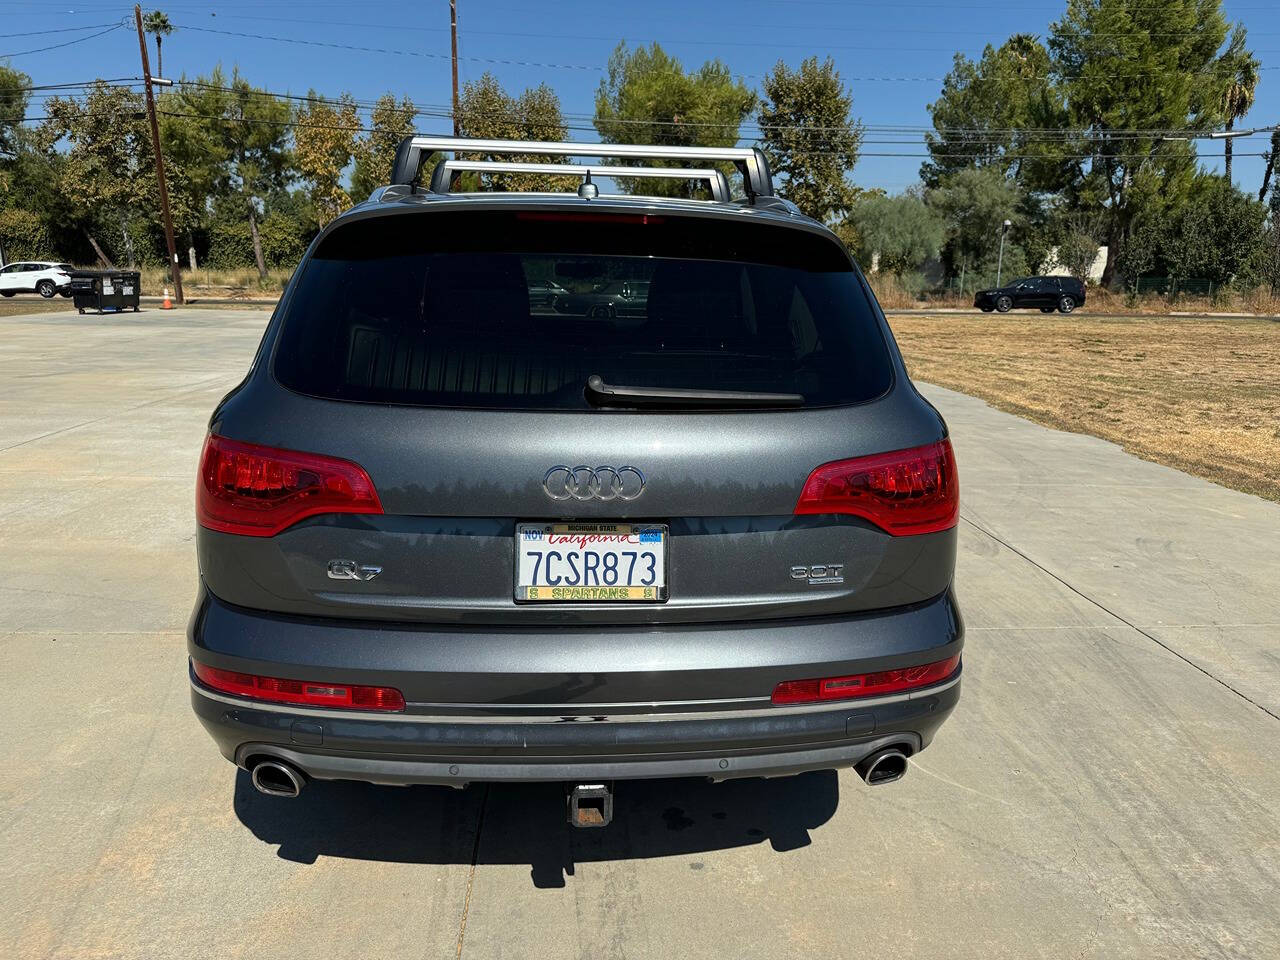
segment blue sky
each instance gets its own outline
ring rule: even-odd
[[[475,79],[488,69],[512,92],[545,81],[559,93],[575,139],[593,139],[588,119],[603,65],[620,38],[634,45],[656,40],[690,67],[717,56],[753,85],[779,58],[793,65],[808,55],[831,56],[853,91],[855,113],[870,127],[853,179],[858,185],[897,191],[916,181],[921,157],[871,155],[924,153],[919,133],[895,133],[874,127],[928,125],[927,104],[936,97],[955,50],[976,56],[987,42],[999,43],[1017,30],[1044,36],[1065,5],[1061,0],[980,0],[970,3],[924,0],[729,0],[523,3],[518,0],[459,0],[460,80]],[[388,90],[411,96],[418,105],[447,105],[450,96],[448,2],[386,0],[374,6],[343,0],[231,0],[208,3],[176,0],[161,4],[179,30],[164,43],[165,72],[171,76],[205,74],[216,65],[237,66],[252,83],[279,92],[350,93],[369,100]],[[0,4],[0,56],[52,45],[94,33],[33,33],[132,18],[132,7],[104,0],[3,0]],[[116,30],[66,47],[11,57],[8,61],[41,84],[138,75],[137,41],[132,31]],[[1280,6],[1278,0],[1228,0],[1223,6],[1230,20],[1243,22],[1264,68],[1257,103],[1242,127],[1280,123]],[[1236,140],[1235,180],[1256,192],[1262,173],[1262,160],[1244,155],[1263,151],[1267,137]],[[231,36],[215,30],[401,51],[376,53]],[[1200,143],[1199,154],[1209,167],[1221,169],[1222,143]],[[421,129],[446,133],[447,121],[422,121]]]

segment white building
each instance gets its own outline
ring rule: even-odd
[[[1108,247],[1104,245],[1099,247],[1098,253],[1088,271],[1088,280],[1093,283],[1100,283],[1106,264]],[[1041,275],[1056,276],[1069,276],[1069,270],[1057,262],[1057,247],[1053,247],[1050,251],[1044,263]]]

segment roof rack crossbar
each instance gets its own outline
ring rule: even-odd
[[[541,174],[583,178],[592,177],[616,178],[621,177],[688,180],[708,182],[713,202],[727,202],[730,198],[729,183],[723,172],[713,168],[641,167],[584,164],[530,163],[502,161],[443,160],[436,165],[431,178],[431,190],[435,193],[449,193],[453,173],[460,172]]]
[[[494,156],[528,155],[660,160],[675,160],[734,163],[743,174],[744,188],[749,199],[774,195],[768,161],[757,147],[714,147],[524,141],[473,139],[443,136],[412,136],[404,139],[398,148],[391,178],[392,184],[415,185],[418,181],[423,160],[433,152],[478,154]]]

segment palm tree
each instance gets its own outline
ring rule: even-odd
[[[145,32],[154,36],[157,50],[157,58],[156,75],[163,77],[161,44],[163,37],[170,35],[175,29],[164,12],[159,10],[154,10],[145,14],[143,20],[143,27]]]
[[[1245,50],[1245,29],[1238,26],[1232,34],[1228,48],[1220,59],[1227,71],[1221,94],[1220,107],[1225,117],[1225,130],[1230,134],[1236,120],[1243,118],[1252,107],[1260,77],[1260,64],[1250,51]],[[1227,136],[1224,142],[1224,163],[1226,180],[1231,181],[1232,165],[1233,137]]]

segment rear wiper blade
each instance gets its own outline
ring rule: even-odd
[[[595,406],[650,407],[686,408],[743,407],[800,407],[804,401],[803,395],[791,393],[753,392],[617,385],[605,383],[599,375],[592,375],[588,379],[585,391],[586,399]]]

